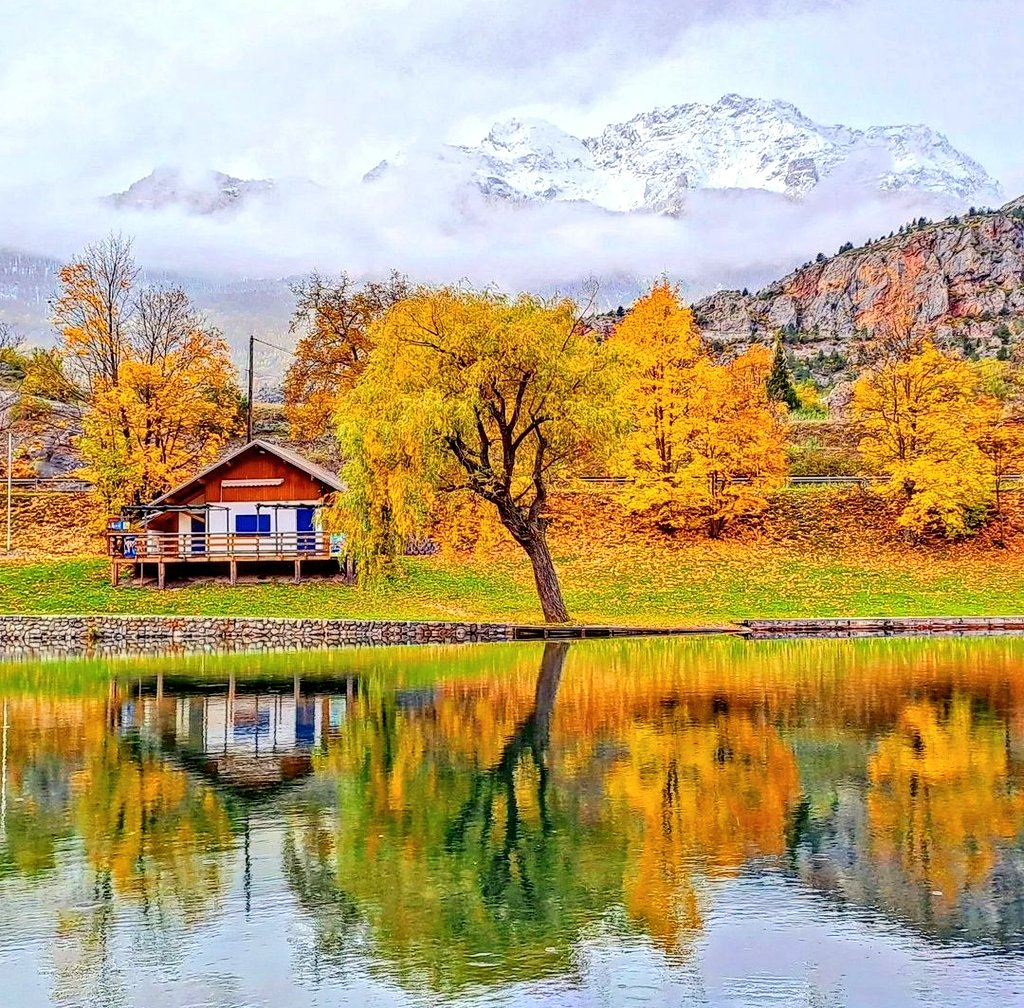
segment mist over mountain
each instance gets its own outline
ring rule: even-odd
[[[252,333],[287,345],[292,280],[313,270],[369,277],[397,268],[420,282],[492,284],[505,289],[578,294],[591,276],[599,280],[598,308],[628,304],[658,275],[678,280],[692,300],[723,289],[760,288],[823,250],[863,242],[920,216],[935,218],[1002,201],[998,185],[983,167],[926,126],[884,126],[864,130],[816,124],[791,104],[729,95],[712,104],[684,104],[647,112],[579,138],[550,123],[517,119],[497,123],[475,147],[424,143],[344,184],[320,185],[310,179],[247,179],[221,172],[162,167],[122,189],[63,207],[12,207],[0,236],[0,316],[37,342],[52,339],[48,319],[58,262],[112,230],[136,236],[136,256],[152,281],[180,283],[237,347]]]
[[[275,190],[275,183],[269,180],[243,180],[215,171],[189,174],[175,167],[160,167],[149,175],[131,184],[125,191],[109,195],[104,201],[118,210],[160,210],[170,207],[181,207],[191,213],[212,214],[234,209],[248,201],[266,196]]]

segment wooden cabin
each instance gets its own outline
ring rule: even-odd
[[[113,585],[118,585],[123,568],[130,567],[141,580],[152,573],[163,588],[169,565],[178,573],[212,573],[211,564],[225,566],[232,584],[236,583],[239,564],[291,564],[296,582],[302,577],[304,563],[334,564],[334,572],[350,573],[342,537],[323,532],[318,514],[331,495],[345,488],[336,474],[277,444],[258,439],[243,445],[148,504],[110,522],[107,533]]]

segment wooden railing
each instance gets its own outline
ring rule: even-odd
[[[343,550],[339,542],[326,533],[318,531],[269,533],[260,535],[235,533],[180,533],[112,531],[107,533],[109,555],[115,558],[150,562],[198,562],[236,559],[257,560],[320,558],[342,555]]]

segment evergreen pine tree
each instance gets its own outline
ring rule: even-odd
[[[789,409],[798,409],[800,404],[787,366],[781,338],[777,338],[771,370],[766,382],[768,398],[772,401],[785,404]]]

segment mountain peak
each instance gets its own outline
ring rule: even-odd
[[[476,185],[488,196],[516,200],[585,200],[612,211],[682,212],[689,192],[698,189],[761,189],[791,198],[803,198],[832,176],[867,193],[902,191],[922,194],[954,212],[970,203],[989,204],[1000,202],[999,186],[978,163],[952,146],[946,137],[927,126],[880,126],[866,130],[816,123],[795,106],[782,100],[753,98],[730,92],[711,104],[690,103],[656,108],[604,128],[598,135],[581,139],[543,120],[512,119],[495,125],[478,147],[459,149]]]
[[[148,175],[134,182],[125,191],[107,196],[104,201],[119,209],[149,211],[176,208],[183,209],[190,213],[209,215],[235,208],[251,197],[266,195],[274,190],[276,184],[271,180],[244,180],[215,170],[189,171],[177,166],[164,165],[156,168]]]

